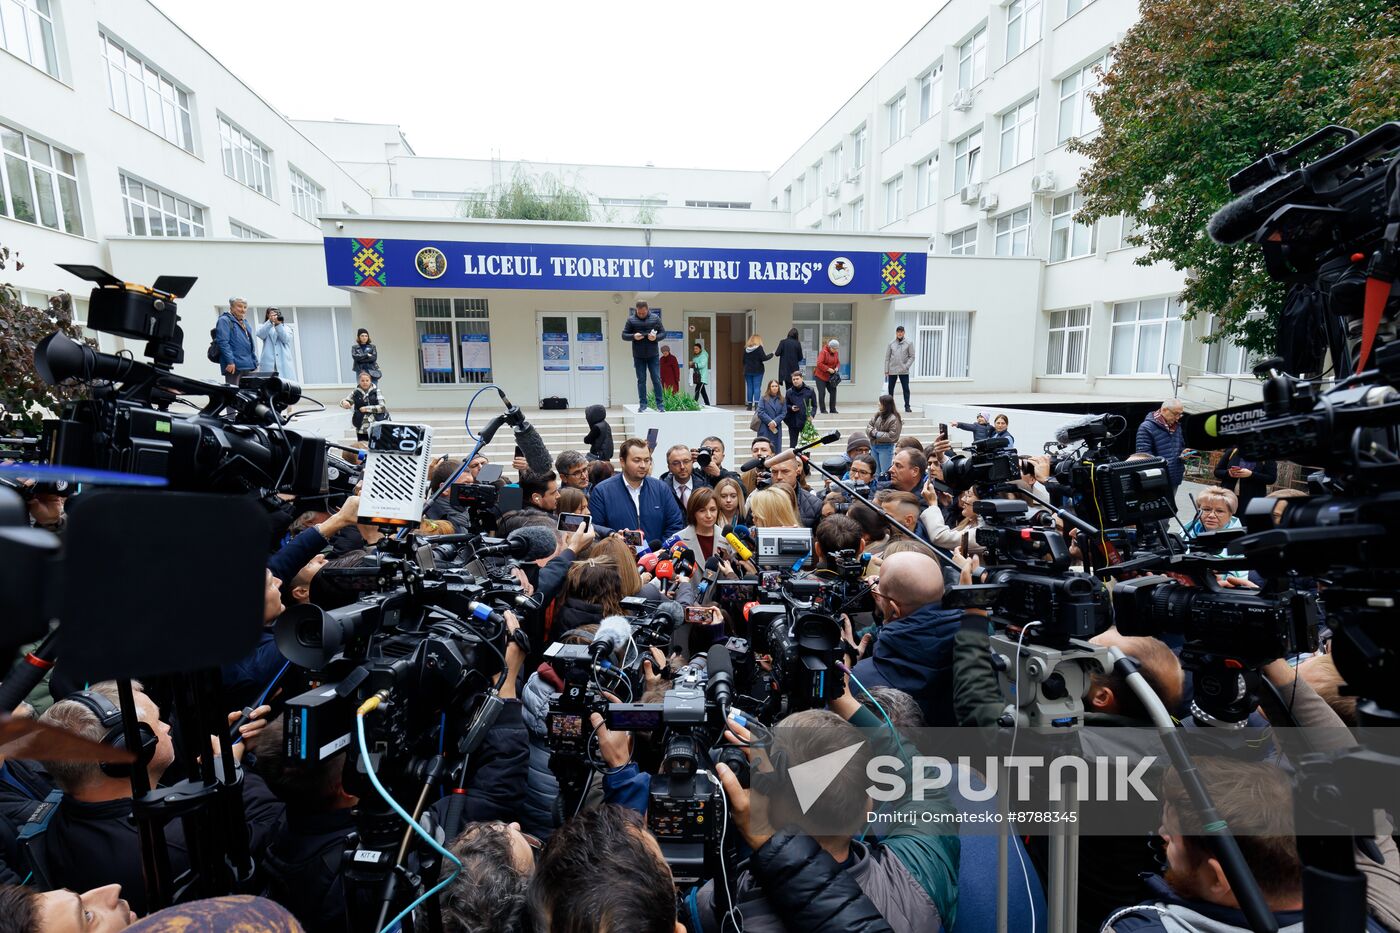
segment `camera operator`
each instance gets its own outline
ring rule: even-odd
[[[518,822],[472,822],[449,845],[449,849],[462,863],[460,873],[442,897],[443,933],[518,933],[529,928],[526,898],[529,881],[535,870],[535,854],[541,844],[539,839],[524,832]]]
[[[527,610],[522,624],[535,654],[539,656],[546,644],[547,614],[564,589],[570,567],[578,555],[587,549],[597,536],[592,522],[565,535],[556,534],[556,550],[553,555],[531,562],[522,562],[516,570],[527,584],[526,595],[534,595],[534,607]],[[526,509],[509,515],[502,521],[502,529],[533,525],[554,530],[557,526],[553,519],[536,511]]]
[[[814,528],[821,518],[822,500],[804,486],[802,480],[803,463],[796,459],[774,464],[770,469],[775,486],[786,486],[794,495],[800,523],[809,528]]]
[[[42,838],[42,864],[49,883],[84,890],[118,881],[136,913],[146,913],[140,838],[132,813],[131,784],[124,770],[91,762],[45,761],[44,765],[64,795]],[[244,773],[242,787],[251,854],[258,860],[283,819],[284,808],[256,774]],[[161,718],[159,709],[136,681],[132,681],[138,718],[155,736],[149,759],[134,766],[145,766],[151,786],[156,786],[175,757],[169,726]],[[88,703],[98,704],[98,699],[79,700],[70,698],[57,703],[42,716],[40,721],[96,742],[102,741],[108,732]],[[175,876],[189,868],[183,823],[175,819],[163,827]],[[234,760],[241,761],[247,741],[263,729],[269,708],[261,706],[239,730],[244,740],[233,747]],[[117,685],[113,680],[92,685],[88,691],[114,708],[119,704]],[[229,716],[230,726],[242,715],[236,711]]]
[[[765,437],[759,435],[751,444],[751,459],[756,460],[763,460],[773,456],[775,452],[775,447],[772,441]],[[751,494],[757,489],[761,474],[766,472],[760,468],[744,470],[740,475],[740,479],[746,494]]]
[[[703,475],[694,469],[695,464],[691,448],[685,444],[676,444],[667,450],[666,457],[668,472],[662,476],[662,481],[674,498],[681,510],[685,511],[692,493],[702,488],[709,488],[710,483]]]
[[[461,461],[444,457],[437,460],[430,472],[430,487],[435,489],[440,488],[440,493],[424,508],[423,518],[438,521],[445,520],[451,524],[454,533],[463,534],[470,533],[471,527],[470,521],[465,513],[456,507],[452,500],[453,486],[444,484],[456,474],[461,465]],[[475,470],[466,470],[458,482],[469,483],[474,481]]]
[[[0,886],[0,933],[111,933],[125,929],[137,919],[122,895],[121,885],[110,884],[80,893],[65,889],[41,892],[32,888],[7,884]]]
[[[871,656],[857,663],[854,673],[865,686],[883,685],[903,690],[917,700],[930,727],[957,725],[953,712],[953,644],[963,618],[962,610],[943,610],[940,605],[944,587],[943,575],[936,560],[924,553],[902,552],[889,556],[881,565],[880,574],[871,592],[884,618]]]
[[[726,452],[724,441],[716,436],[710,436],[703,439],[700,447],[711,450],[711,458],[709,464],[703,467],[702,471],[707,482],[712,486],[718,483],[721,479],[728,478],[739,481],[739,474],[724,468],[723,462]]]

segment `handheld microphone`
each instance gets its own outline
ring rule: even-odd
[[[553,460],[538,431],[525,418],[524,413],[510,402],[502,391],[498,389],[498,394],[506,408],[504,415],[505,422],[511,426],[515,434],[515,440],[526,460],[528,469],[535,473],[549,473],[553,468]]]
[[[730,707],[733,691],[734,678],[731,658],[727,647],[721,642],[710,647],[706,655],[706,665],[707,675],[706,692],[723,712],[727,712]]]
[[[549,557],[554,554],[556,547],[555,532],[540,526],[525,526],[512,531],[503,542],[478,547],[475,554],[478,558],[487,556],[502,555],[528,561],[538,560]]]
[[[654,577],[659,580],[664,579],[673,579],[675,575],[674,566],[673,562],[668,559],[664,559],[658,561],[655,567]]]
[[[724,539],[732,547],[736,554],[742,560],[747,561],[753,558],[753,553],[736,534],[737,529],[743,526],[736,526],[736,528],[730,530],[725,533]]]
[[[656,568],[661,559],[659,554],[652,552],[644,555],[639,559],[638,564],[639,569],[656,577]]]
[[[722,560],[719,554],[712,554],[705,564],[705,574],[697,588],[697,592],[698,598],[703,599],[709,588],[713,583],[719,570],[719,566]]]
[[[601,659],[618,653],[628,644],[632,636],[631,626],[623,616],[611,616],[604,619],[599,626],[588,649],[589,654],[595,662]]]

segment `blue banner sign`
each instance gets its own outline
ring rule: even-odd
[[[331,286],[693,292],[750,292],[796,294],[861,294],[894,297],[926,291],[926,252],[748,249],[461,242],[328,237],[324,241],[328,281]]]

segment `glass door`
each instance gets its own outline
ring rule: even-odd
[[[540,398],[558,396],[568,399],[571,408],[581,408],[588,404],[609,404],[607,365],[606,315],[599,312],[537,312],[538,355]]]

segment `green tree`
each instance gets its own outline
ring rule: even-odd
[[[83,340],[81,329],[73,323],[71,298],[66,292],[51,298],[47,308],[41,309],[23,305],[16,287],[0,281],[0,436],[35,436],[41,431],[43,418],[56,416],[65,401],[85,396],[85,387],[72,385],[48,386],[34,368],[33,351],[37,343],[57,330],[74,339]],[[13,262],[16,272],[23,268],[23,263],[5,247],[0,244],[0,274]]]
[[[587,192],[578,187],[570,185],[550,173],[535,176],[518,167],[509,182],[492,188],[485,197],[467,202],[462,209],[465,216],[475,218],[589,222],[592,218],[591,200]]]
[[[1210,214],[1231,199],[1226,178],[1269,152],[1280,150],[1331,123],[1363,131],[1400,116],[1400,6],[1385,0],[1141,0],[1141,17],[1114,50],[1114,60],[1093,103],[1103,127],[1092,139],[1071,141],[1071,149],[1092,157],[1078,184],[1085,197],[1082,221],[1124,214],[1140,226],[1136,244],[1148,247],[1140,265],[1164,261],[1188,273],[1182,297],[1188,316],[1216,314],[1219,336],[1229,336],[1256,351],[1271,352],[1286,286],[1267,278],[1259,249],[1251,244],[1219,245],[1204,233]],[[1266,314],[1246,319],[1257,308]]]

